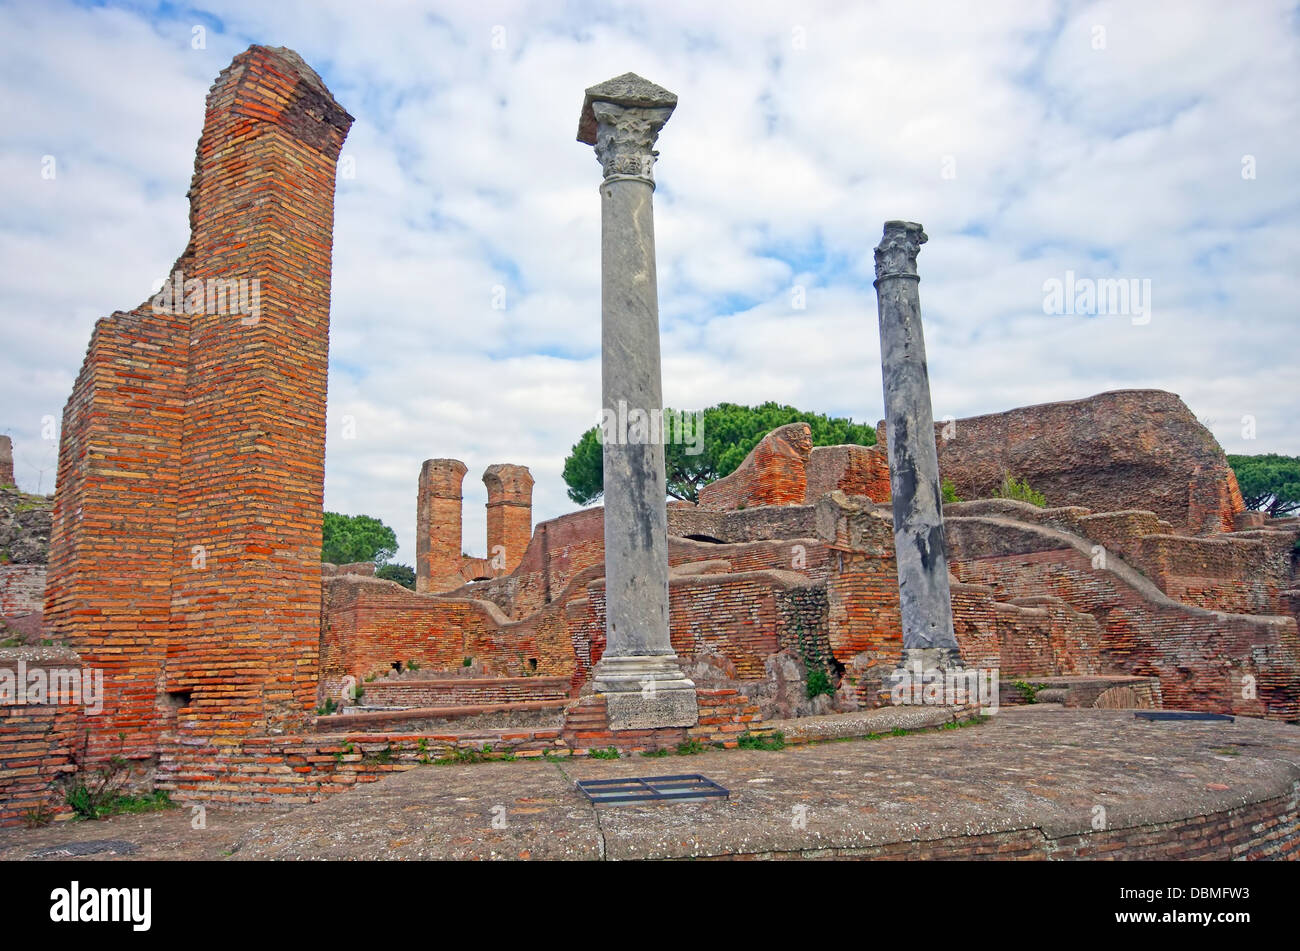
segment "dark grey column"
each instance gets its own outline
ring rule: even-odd
[[[694,683],[684,677],[669,639],[666,492],[662,418],[662,393],[652,201],[654,143],[677,103],[675,95],[629,72],[586,90],[577,140],[594,146],[605,175],[600,188],[602,203],[602,370],[606,608],[606,648],[593,674],[594,690],[605,695],[611,730],[692,725],[698,720]]]
[[[881,243],[875,250],[881,355],[897,566],[900,595],[904,667],[910,668],[919,661],[924,669],[960,666],[961,659],[953,628],[950,588],[942,516],[942,500],[928,374],[919,304],[917,254],[927,237],[918,223],[891,221],[886,222]]]

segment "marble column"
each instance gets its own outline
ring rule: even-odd
[[[904,668],[912,669],[918,661],[924,670],[961,666],[960,652],[954,633],[934,424],[918,292],[917,254],[927,237],[919,224],[900,221],[886,221],[882,241],[875,251],[876,288],[878,299],[880,341],[898,580],[900,595]]]
[[[593,673],[593,690],[605,695],[611,730],[693,725],[698,717],[694,683],[684,677],[669,639],[666,492],[662,418],[662,392],[652,199],[656,138],[676,106],[676,95],[630,72],[586,90],[577,139],[593,146],[604,173],[600,189],[602,215],[602,413],[606,595],[606,647]]]

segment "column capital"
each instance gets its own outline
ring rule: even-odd
[[[677,103],[676,95],[630,72],[587,89],[580,117],[577,140],[594,146],[606,179],[627,179],[640,180],[653,187],[653,165],[658,153],[653,148],[659,133],[670,117]]]
[[[894,220],[885,223],[881,244],[874,249],[876,282],[889,278],[908,278],[918,281],[917,258],[920,248],[929,239],[919,223]]]

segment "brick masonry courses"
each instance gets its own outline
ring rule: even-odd
[[[10,703],[0,705],[0,827],[14,825],[42,816],[47,820],[71,813],[62,793],[63,785],[76,770],[75,759],[80,756],[87,705],[81,691],[83,665],[77,654],[62,648],[0,648],[0,668],[14,678],[21,671],[29,675],[38,670],[51,687],[42,702]]]
[[[92,757],[116,751],[117,733],[127,735],[122,752],[133,758],[153,758],[168,730],[218,743],[310,722],[316,697],[325,411],[335,161],[352,119],[332,98],[318,77],[293,51],[254,46],[235,58],[209,91],[190,193],[191,241],[172,269],[186,280],[257,280],[244,311],[211,299],[157,310],[151,303],[98,320],[63,418],[45,617],[54,635],[79,651],[86,665],[103,669],[109,692],[105,713],[87,722]]]
[[[450,730],[426,732],[344,733],[247,738],[238,746],[205,745],[195,740],[166,749],[160,762],[161,787],[180,800],[208,802],[229,807],[308,804],[389,775],[459,754],[484,753],[490,757],[540,758],[544,755],[580,756],[612,746],[626,753],[672,748],[688,740],[734,748],[740,735],[756,727],[757,707],[735,690],[702,688],[699,692],[700,722],[692,728],[610,732],[604,725],[603,702],[593,700],[579,706],[562,729],[512,728],[471,732]]]
[[[444,591],[459,586],[462,557],[462,483],[468,468],[456,459],[430,459],[423,463],[419,477],[416,526],[416,591],[421,593]]]
[[[1300,644],[1295,617],[1235,614],[1188,605],[1169,598],[1151,580],[1113,556],[1101,567],[1088,541],[1045,526],[986,516],[950,517],[947,530],[955,573],[965,582],[989,586],[1000,600],[1048,594],[1061,598],[1074,609],[1093,615],[1101,629],[1101,662],[1105,670],[1159,678],[1165,706],[1290,720],[1300,717]]]

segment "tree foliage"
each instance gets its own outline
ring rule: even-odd
[[[385,565],[395,554],[398,546],[394,530],[379,520],[365,515],[350,516],[326,511],[324,514],[321,561],[336,564],[345,564],[372,561],[377,565]]]
[[[1247,508],[1265,512],[1271,517],[1283,517],[1300,511],[1300,458],[1270,454],[1255,455],[1228,455],[1228,461],[1234,471]]]
[[[396,563],[390,563],[379,566],[375,573],[376,577],[386,580],[393,581],[413,591],[415,587],[415,573],[412,567],[404,564]]]
[[[695,423],[696,415],[688,412],[686,424],[675,424],[682,414],[678,410],[665,409],[665,432],[684,432],[686,439],[665,439],[665,462],[668,496],[695,502],[701,487],[734,471],[761,439],[774,429],[793,422],[809,423],[814,446],[849,444],[872,445],[877,441],[874,427],[847,419],[807,412],[771,401],[758,406],[744,406],[724,402],[703,410]],[[603,492],[603,452],[600,427],[594,426],[583,434],[566,459],[563,473],[570,498],[581,505],[600,499]]]

